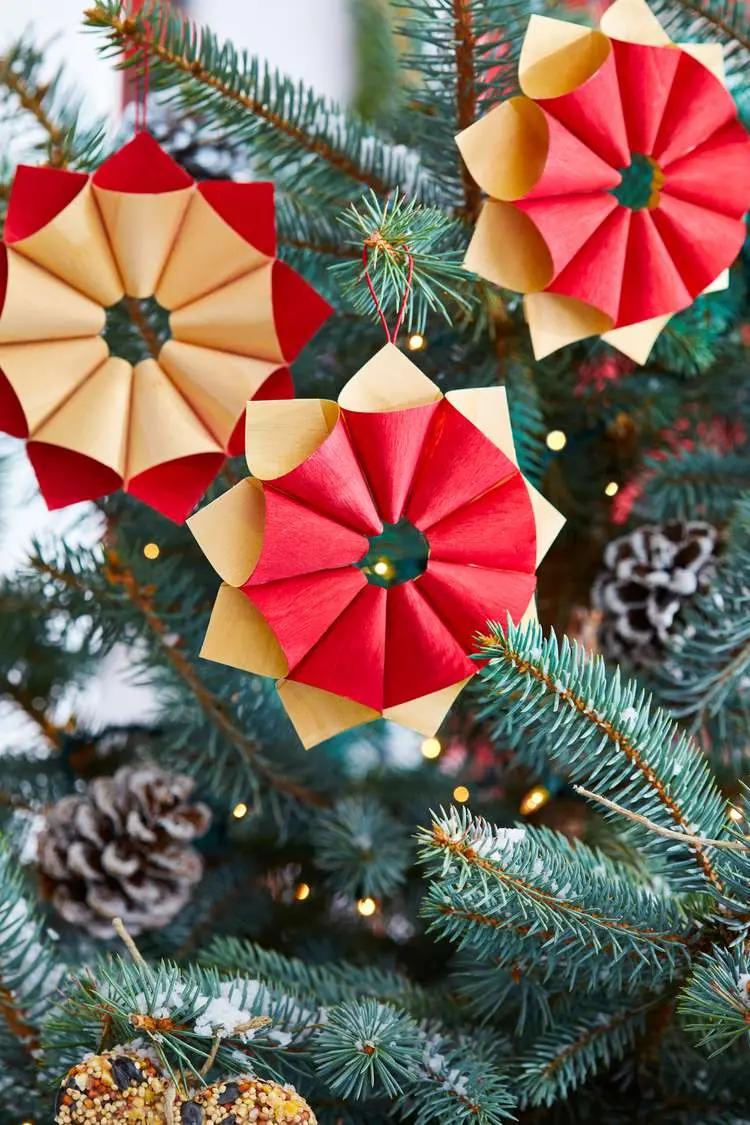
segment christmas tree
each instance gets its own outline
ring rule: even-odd
[[[294,401],[327,399],[325,437],[361,410],[357,440],[380,516],[368,532],[332,523],[286,453],[289,386],[260,386],[283,363],[269,359],[247,412],[249,477],[240,428],[209,448],[212,481],[189,528],[157,510],[188,470],[147,495],[112,469],[91,488],[98,535],[46,539],[2,586],[0,661],[4,707],[27,721],[5,755],[0,783],[0,1123],[169,1122],[469,1123],[587,1121],[727,1125],[750,1122],[750,796],[747,791],[750,546],[750,403],[746,389],[746,261],[740,253],[724,288],[713,285],[750,195],[737,124],[705,45],[723,47],[724,78],[743,118],[750,30],[744,5],[719,0],[617,0],[646,36],[634,44],[611,23],[626,128],[637,129],[657,95],[633,79],[639,51],[657,50],[674,95],[662,150],[716,103],[723,146],[692,137],[688,154],[713,144],[699,174],[665,177],[645,141],[623,177],[600,170],[601,237],[654,220],[684,291],[645,347],[622,334],[655,318],[649,302],[669,272],[652,247],[637,267],[601,241],[597,270],[560,268],[548,285],[537,273],[584,222],[542,212],[543,193],[509,189],[485,123],[493,121],[503,158],[523,148],[496,107],[525,91],[519,116],[544,114],[547,158],[562,136],[579,146],[546,110],[560,60],[529,61],[529,6],[506,0],[404,0],[355,4],[361,78],[356,107],[346,111],[193,25],[167,3],[98,1],[82,17],[106,58],[126,67],[139,101],[138,144],[150,133],[184,170],[179,191],[214,181],[274,185],[277,253],[293,296],[267,298],[266,319],[298,335]],[[45,335],[48,311],[31,284],[14,304],[23,247],[21,163],[47,166],[45,173],[96,173],[124,141],[81,121],[69,74],[43,80],[44,52],[26,40],[0,58],[3,119],[14,138],[0,167],[0,205],[7,213],[0,367],[11,386],[21,348],[50,348],[53,379],[78,332]],[[517,488],[516,520],[476,506],[460,537],[477,555],[499,541],[523,578],[501,616],[485,570],[488,609],[466,634],[469,599],[457,605],[434,576],[416,514],[470,477],[469,501]],[[433,582],[458,687],[436,708],[430,670],[437,654],[402,622],[384,658],[364,613],[334,633],[333,592],[268,598],[275,581],[328,567],[345,538],[360,607]],[[123,364],[153,363],[187,331],[185,316],[140,295],[108,302],[104,341]],[[386,383],[396,369],[400,412],[443,427],[429,447],[394,441],[394,465],[415,461],[401,500],[378,493],[384,446],[365,444],[392,406]],[[140,721],[108,726],[75,701],[114,652],[122,674],[148,688],[152,705]],[[29,440],[29,455],[52,502],[68,503],[71,460],[48,461],[51,436]],[[509,406],[513,437],[495,441],[488,416],[454,395],[476,387]],[[598,14],[573,5],[544,14],[568,21],[565,36],[596,54],[607,35],[586,33]],[[328,447],[329,506],[350,504],[353,473]],[[373,704],[330,685],[364,679],[386,659],[386,692]],[[263,548],[233,538],[229,523],[264,503]],[[200,286],[214,265],[209,241],[177,271]],[[676,239],[706,182],[714,200],[689,241]],[[177,428],[142,410],[137,425],[166,443]],[[302,329],[312,286],[330,305]],[[601,99],[587,111],[608,128],[614,105]],[[0,429],[14,431],[5,387],[0,395]],[[23,503],[5,483],[5,524]],[[416,538],[402,539],[402,510],[413,516]],[[116,191],[97,174],[80,191]],[[7,333],[11,316],[23,321],[26,343]],[[585,303],[588,331],[569,331]],[[620,303],[610,316],[605,291],[612,283]],[[303,650],[315,614],[327,621]],[[162,238],[158,223],[133,240]],[[580,152],[564,174],[582,176]],[[433,492],[420,488],[429,460]],[[490,220],[504,237],[486,240]]]

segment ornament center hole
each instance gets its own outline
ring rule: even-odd
[[[638,153],[632,153],[629,167],[620,169],[622,180],[616,188],[612,189],[612,193],[621,205],[635,211],[654,207],[658,205],[660,190],[664,182],[663,174],[657,163],[651,157]]]
[[[370,538],[369,550],[361,560],[355,565],[361,569],[370,583],[386,588],[410,581],[420,576],[426,569],[429,552],[429,545],[424,535],[406,519],[401,519],[397,524],[384,524],[383,533]]]
[[[161,348],[171,337],[169,322],[169,312],[153,297],[142,299],[126,297],[106,310],[106,322],[102,334],[109,348],[110,354],[124,359],[134,365],[148,358],[155,358]]]

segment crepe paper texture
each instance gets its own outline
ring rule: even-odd
[[[24,439],[47,506],[57,508],[122,488],[177,522],[184,521],[229,455],[242,452],[244,408],[248,398],[290,397],[294,391],[288,366],[332,310],[298,274],[277,259],[272,183],[196,182],[143,131],[90,175],[45,167],[19,166],[13,183],[0,253],[0,429]],[[170,338],[137,366],[111,354],[103,336],[108,310],[124,299],[153,299],[169,313]]]
[[[516,459],[505,393],[500,387],[452,391],[446,395],[392,344],[388,344],[347,382],[338,400],[255,401],[247,404],[247,461],[252,475],[191,517],[188,525],[222,581],[201,654],[206,658],[277,679],[280,697],[305,747],[352,727],[382,717],[427,735],[433,735],[459,692],[476,671],[474,636],[491,620],[516,622],[534,614],[535,571],[565,521],[521,475]],[[385,544],[407,541],[406,556],[396,560]]]
[[[727,287],[727,271],[744,244],[744,213],[750,202],[750,141],[724,82],[721,44],[673,44],[644,0],[615,0],[596,30],[538,15],[531,16],[520,57],[519,76],[522,95],[505,100],[456,137],[466,166],[487,196],[465,259],[466,267],[498,285],[522,292],[534,354],[539,359],[568,344],[597,334],[640,364],[645,362],[657,337],[673,314],[689,306],[699,294]]]

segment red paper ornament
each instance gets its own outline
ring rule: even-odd
[[[90,175],[49,168],[19,166],[12,189],[0,257],[0,429],[28,440],[28,453],[48,507],[55,508],[123,488],[175,521],[183,521],[229,455],[242,449],[242,419],[248,398],[289,397],[294,394],[288,365],[331,312],[328,305],[298,274],[277,259],[272,183],[196,182],[143,131]],[[170,339],[152,344],[153,357],[134,365],[111,354],[103,336],[107,311],[126,297],[131,315],[139,316],[138,302],[152,297],[169,315]]]

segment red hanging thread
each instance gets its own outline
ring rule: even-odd
[[[149,55],[147,42],[143,42],[140,47],[141,61],[140,75],[128,70],[125,89],[125,104],[130,100],[135,101],[134,124],[135,133],[145,131],[147,126],[147,101],[149,86]],[[144,6],[146,0],[129,0],[130,17],[135,18]],[[139,51],[139,45],[135,44],[126,50],[125,57],[130,58]]]
[[[376,243],[369,240],[364,244],[362,256],[365,280],[382,324],[387,342],[395,344],[403,321],[408,300],[411,290],[414,262],[407,246],[402,248],[407,255],[408,261],[408,270],[405,290],[393,331],[390,330],[381,304],[374,287],[368,266],[368,246]]]

